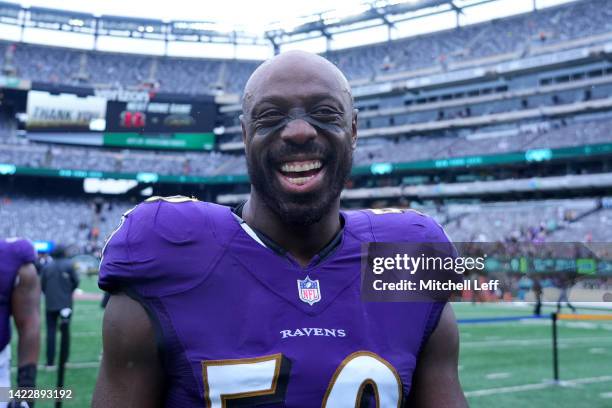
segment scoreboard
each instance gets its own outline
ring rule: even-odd
[[[29,133],[84,133],[96,130],[103,130],[103,123],[107,101],[103,98],[92,96],[84,96],[68,93],[52,93],[43,91],[31,90],[27,96],[27,112],[26,128]]]
[[[147,102],[143,101],[124,102],[120,101],[108,101],[106,112],[106,132],[131,132],[150,135],[182,133],[204,133],[213,132],[216,108],[213,102],[197,101],[166,101],[152,100]]]
[[[106,123],[103,144],[111,146],[158,149],[175,149],[208,150],[214,148],[215,138],[213,131],[216,118],[216,107],[213,97],[191,97],[163,96],[157,95],[153,98],[125,100],[108,100],[106,107]]]
[[[30,90],[27,95],[27,105],[25,127],[31,138],[50,142],[71,143],[135,148],[204,150],[213,148],[215,143],[214,129],[217,110],[213,96],[205,95],[194,96],[170,94],[151,94],[145,91],[131,91],[86,89],[79,92],[69,89],[62,89],[62,91],[51,90]]]

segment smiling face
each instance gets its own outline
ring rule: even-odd
[[[310,225],[320,220],[337,202],[352,166],[352,154],[356,140],[356,114],[353,109],[349,86],[341,72],[328,61],[318,56],[302,52],[290,52],[276,57],[259,67],[246,84],[243,108],[242,124],[248,170],[253,188],[269,208],[276,213],[283,222],[294,225]]]

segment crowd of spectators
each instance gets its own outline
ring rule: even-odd
[[[453,208],[452,204],[435,209],[423,209],[443,224],[453,242],[502,242],[506,243],[571,242],[612,242],[612,209],[599,207],[600,200],[594,199],[564,199],[532,201],[491,203],[464,205]],[[78,198],[17,195],[2,195],[0,199],[0,237],[23,236],[35,240],[45,240],[76,247],[80,252],[96,254],[101,249],[105,240],[118,225],[121,215],[137,203],[126,199],[109,201],[98,198]]]
[[[393,72],[406,71],[435,66],[446,68],[449,63],[515,52],[524,55],[537,52],[538,46],[605,33],[612,31],[612,8],[607,0],[587,0],[521,15],[414,37],[354,48],[326,52],[326,56],[337,64],[350,79],[371,79],[379,75]],[[151,87],[160,91],[192,94],[213,92],[219,90],[236,93],[241,91],[249,75],[260,62],[256,61],[165,57],[78,50],[27,44],[0,43],[0,63],[4,74],[49,83],[92,85],[97,84]]]
[[[113,202],[78,199],[63,197],[36,197],[20,195],[5,195],[0,197],[0,237],[26,237],[32,240],[49,241],[67,246],[75,247],[79,252],[88,253],[99,253],[106,239],[117,226],[121,216],[131,205],[126,201]]]
[[[610,242],[612,239],[612,208],[603,208],[582,218],[579,223],[575,223],[568,224],[565,228],[554,231],[550,234],[549,240],[557,242],[570,242],[574,241],[589,242]]]
[[[504,128],[474,133],[466,132],[450,135],[422,135],[403,138],[372,138],[359,140],[354,159],[354,165],[360,166],[383,162],[406,162],[422,160],[434,160],[477,155],[485,155],[512,152],[522,152],[535,149],[558,148],[612,142],[612,135],[609,131],[612,126],[612,117],[586,120],[567,119],[508,126]],[[30,167],[134,173],[144,171],[167,175],[192,175],[201,176],[246,174],[246,163],[243,154],[224,153],[217,151],[193,152],[176,152],[121,150],[102,148],[39,144],[20,139],[21,143],[15,143],[15,139],[3,138],[0,134],[0,163]]]
[[[511,152],[521,152],[534,149],[557,148],[600,143],[612,142],[612,134],[608,131],[612,125],[612,118],[602,118],[591,120],[558,120],[530,123],[519,125],[515,124],[490,130],[477,132],[467,131],[449,135],[419,135],[410,137],[362,139],[359,143],[355,155],[355,164],[364,165],[380,162],[405,162],[421,160],[430,160],[479,155],[495,154]]]
[[[593,223],[588,222],[591,216],[598,214],[604,214],[604,210],[600,208],[600,201],[595,199],[565,199],[558,200],[524,201],[484,204],[466,205],[456,210],[449,208],[451,215],[444,213],[448,220],[445,227],[450,237],[457,242],[530,242],[534,243],[551,242],[585,242],[587,234],[599,234],[600,230],[595,230]],[[601,242],[612,240],[612,235],[608,230],[606,239]],[[568,234],[558,234],[563,231],[573,231]],[[562,238],[572,238],[567,241]]]
[[[232,93],[240,92],[246,79],[259,63],[255,61],[223,60],[166,57],[79,50],[22,43],[18,44],[0,43],[0,63],[5,74],[47,83],[68,85],[128,87],[133,86],[174,93],[193,94],[208,94],[220,90]]]
[[[20,166],[39,168],[82,170],[131,173],[146,172],[153,172],[165,175],[196,175],[205,176],[217,174],[218,169],[224,168],[225,161],[236,160],[235,156],[214,151],[198,153],[194,152],[163,152],[159,151],[115,150],[99,148],[28,143],[22,144],[3,144],[0,138],[0,163],[13,164]]]
[[[422,35],[415,38],[404,39],[328,53],[329,57],[354,78],[372,78],[384,73],[408,71],[439,65],[445,67],[451,63],[509,53],[527,54],[540,46],[606,32],[612,31],[612,10],[606,0],[595,0],[578,2],[564,7],[540,10],[534,13],[495,20],[482,24],[467,26],[438,33]]]

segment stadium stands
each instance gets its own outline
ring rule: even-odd
[[[46,240],[65,245],[73,246],[81,252],[95,253],[101,249],[105,239],[118,225],[122,213],[132,206],[127,202],[111,203],[107,202],[103,205],[100,213],[96,215],[95,206],[92,201],[62,197],[32,197],[19,195],[11,196],[3,194],[0,198],[0,236],[5,237],[22,236],[34,240]]]
[[[379,75],[393,72],[410,71],[437,65],[443,67],[468,60],[511,53],[517,56],[538,53],[543,46],[581,37],[586,37],[608,32],[612,29],[612,11],[606,1],[578,2],[564,7],[542,10],[535,13],[491,21],[486,23],[403,40],[392,41],[385,44],[332,52],[327,55],[353,78],[373,78]]]
[[[510,127],[501,130],[476,133],[466,132],[450,136],[426,135],[395,139],[375,138],[361,140],[355,154],[355,166],[368,165],[378,162],[404,162],[520,151],[543,148],[554,148],[612,142],[612,134],[608,131],[612,126],[612,119],[606,116],[586,121],[578,119],[549,121]],[[22,166],[60,169],[91,170],[132,173],[146,171],[170,175],[193,175],[246,174],[246,164],[244,156],[213,151],[209,152],[155,152],[54,145],[27,143],[9,143],[0,137],[0,163],[8,163]]]
[[[224,162],[234,160],[235,156],[214,152],[195,153],[157,152],[142,152],[130,150],[121,150],[99,149],[88,147],[72,147],[56,145],[36,144],[28,143],[24,144],[0,144],[0,163],[9,163],[21,166],[42,168],[82,170],[96,170],[100,171],[134,173],[145,171],[169,175],[214,175]]]
[[[371,164],[377,162],[391,162],[435,159],[520,151],[543,148],[556,148],[590,144],[603,143],[612,141],[612,136],[609,131],[612,122],[612,118],[602,118],[598,120],[585,121],[577,120],[561,120],[535,123],[517,126],[509,126],[501,130],[476,133],[464,132],[460,135],[444,136],[418,136],[393,140],[385,139],[365,140],[360,141],[360,146],[357,150],[355,162],[360,165]]]
[[[612,209],[606,208],[591,213],[582,218],[580,222],[568,224],[567,227],[553,232],[548,240],[558,242],[570,242],[579,240],[585,242],[609,242],[612,229]]]
[[[524,201],[455,206],[450,206],[445,210],[445,215],[450,221],[440,220],[453,240],[459,242],[536,241],[534,242],[561,241],[560,234],[566,231],[573,231],[566,237],[571,237],[568,242],[583,241],[588,234],[593,232],[593,224],[581,220],[574,222],[585,214],[595,213],[599,206],[599,201],[594,199],[576,199],[568,200]]]
[[[21,43],[19,44],[1,43],[0,58],[4,74],[12,74],[18,77],[53,84],[78,85],[104,85],[129,87],[134,86],[159,89],[167,92],[191,94],[199,94],[210,93],[218,87],[230,92],[239,92],[248,76],[259,62],[231,60],[230,61],[180,58],[155,57],[133,54],[121,54],[104,52],[86,51]]]
[[[436,208],[428,207],[419,210],[431,215],[444,225],[450,237],[456,242],[604,242],[609,241],[609,230],[612,225],[612,209],[600,208],[600,199],[565,199],[558,200],[523,201],[473,204],[452,204]],[[104,241],[118,224],[121,214],[136,204],[125,200],[104,200],[98,215],[93,199],[89,200],[53,196],[33,198],[29,196],[4,194],[0,196],[0,236],[25,236],[35,240],[47,240],[74,246],[83,252],[99,251]]]
[[[536,55],[554,49],[553,45],[566,41],[592,37],[593,43],[602,40],[598,35],[612,32],[612,10],[606,0],[579,1],[579,2],[503,19],[375,45],[328,52],[326,56],[336,63],[352,80],[382,78],[392,73],[408,72],[434,66],[443,70],[454,64],[459,65],[470,60],[477,62],[487,57],[513,54],[513,58],[532,54]],[[25,44],[3,43],[0,49],[0,61],[4,74],[49,83],[74,84],[96,84],[157,87],[162,91],[184,93],[205,93],[220,89],[230,92],[240,92],[247,78],[259,62],[251,61],[160,57],[76,50]]]

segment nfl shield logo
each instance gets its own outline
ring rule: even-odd
[[[321,300],[321,294],[320,289],[319,280],[311,280],[308,276],[303,280],[297,280],[298,290],[300,300],[311,305]]]

